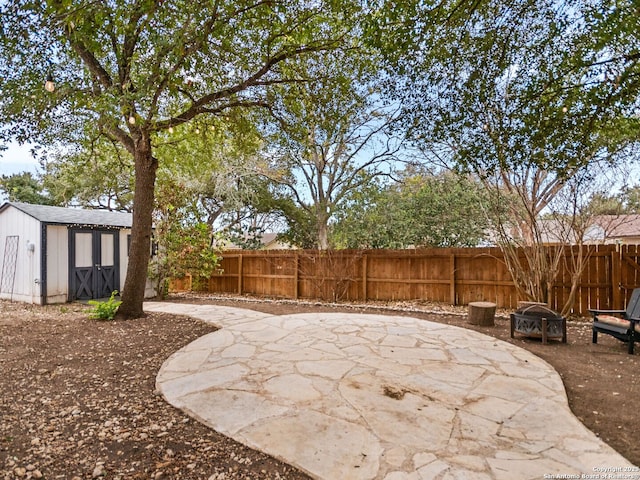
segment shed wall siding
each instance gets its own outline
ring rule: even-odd
[[[124,284],[126,278],[128,263],[128,237],[131,233],[131,229],[121,229],[119,235],[119,264],[120,262],[119,271],[119,282],[120,280],[119,292],[123,292]]]
[[[47,283],[46,290],[47,298],[46,302],[50,304],[67,302],[68,298],[69,260],[68,230],[66,226],[61,226],[47,225],[47,255],[46,259]]]
[[[11,278],[0,278],[0,287],[4,286],[0,295],[0,299],[8,299],[30,303],[41,303],[39,282],[41,253],[40,222],[12,207],[2,211],[2,221],[0,221],[0,261],[2,265],[0,269],[0,276],[2,272],[9,273],[11,269],[12,258],[6,254],[7,237],[18,236],[17,256],[15,258],[15,275],[12,287],[14,292],[11,292]],[[33,250],[28,250],[27,243],[34,244]]]

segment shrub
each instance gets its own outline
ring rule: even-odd
[[[119,292],[116,290],[111,293],[109,300],[103,302],[95,300],[89,300],[87,304],[94,306],[90,313],[90,318],[104,320],[113,320],[119,307],[123,301],[115,300],[115,296]]]

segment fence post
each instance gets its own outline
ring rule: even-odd
[[[456,256],[453,252],[450,256],[450,301],[451,305],[456,305],[456,275],[455,271],[456,267]]]
[[[239,253],[238,260],[238,294],[242,296],[243,278],[242,279],[243,272],[243,255]]]
[[[300,260],[300,256],[298,252],[296,252],[294,256],[294,293],[293,297],[296,301],[299,297],[299,276]]]
[[[609,308],[618,309],[624,309],[626,305],[624,305],[626,298],[623,298],[621,290],[622,281],[622,277],[621,273],[622,269],[622,261],[623,255],[622,251],[623,245],[616,244],[614,249],[611,252],[611,273],[610,282],[612,306]]]
[[[366,253],[362,257],[362,293],[363,297],[362,301],[367,301],[368,292],[367,291],[367,278],[368,258]]]

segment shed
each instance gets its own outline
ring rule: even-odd
[[[122,291],[128,262],[128,246],[131,232],[132,214],[106,211],[46,206],[6,201],[0,208],[0,251],[2,267],[0,281],[0,299],[7,299],[36,304],[64,303],[68,301],[106,298],[115,290]]]

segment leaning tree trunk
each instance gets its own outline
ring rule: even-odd
[[[152,231],[152,216],[154,205],[154,190],[158,163],[152,154],[151,143],[149,135],[145,133],[135,142],[135,186],[133,206],[133,217],[127,273],[122,293],[122,302],[118,311],[118,317],[127,319],[144,317],[143,307],[145,288],[147,279],[150,254]]]

